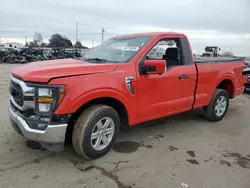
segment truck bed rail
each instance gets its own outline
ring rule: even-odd
[[[244,60],[243,58],[233,57],[195,57],[194,60],[195,63],[220,63],[224,62],[222,63],[236,62]]]

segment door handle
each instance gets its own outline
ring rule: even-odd
[[[189,79],[189,75],[181,75],[180,77],[179,75],[179,80]]]

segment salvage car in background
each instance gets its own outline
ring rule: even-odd
[[[250,88],[250,74],[247,75],[248,79],[247,77],[247,82],[245,84],[245,90]]]
[[[246,65],[244,71],[243,69],[243,74],[247,75],[247,80],[245,84],[245,90],[250,88],[250,57],[245,57],[247,58],[244,58]]]
[[[250,67],[250,57],[245,57],[244,59],[246,63],[246,66],[249,67]]]
[[[0,63],[13,64],[22,64],[30,62],[39,61],[51,60],[56,59],[77,58],[81,58],[82,56],[82,49],[77,49],[71,48],[67,49],[63,48],[39,48],[41,47],[34,48],[30,48],[24,47],[26,48],[13,49],[1,50],[0,53]]]

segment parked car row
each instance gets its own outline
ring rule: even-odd
[[[39,61],[57,59],[72,58],[76,58],[81,57],[81,54],[79,50],[75,49],[70,50],[66,50],[62,48],[53,48],[49,50],[44,49],[40,48],[23,48],[21,49],[16,50],[14,49],[10,49],[6,51],[0,51],[0,63],[17,64],[23,64],[29,62]]]

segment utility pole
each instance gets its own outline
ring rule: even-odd
[[[78,40],[78,23],[76,23],[76,43]]]
[[[102,30],[102,42],[103,44],[104,37],[104,33],[105,31],[103,27]]]
[[[25,36],[25,46],[27,43],[27,36]]]

